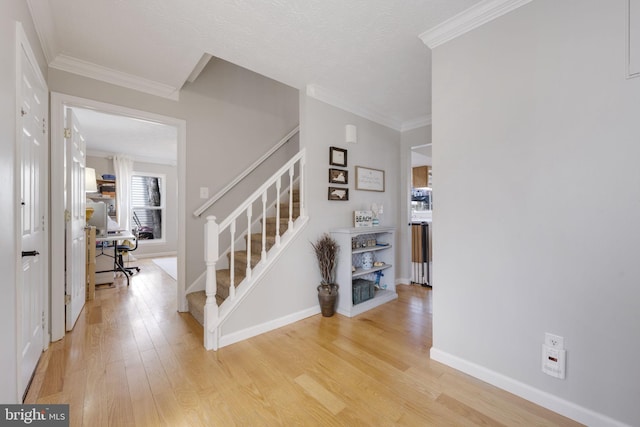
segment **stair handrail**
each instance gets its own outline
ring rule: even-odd
[[[275,173],[273,174],[271,178],[264,183],[255,191],[251,195],[246,198],[244,202],[240,205],[222,221],[219,224],[219,233],[221,233],[230,225],[233,220],[237,218],[256,200],[269,188],[276,182],[275,177],[279,177],[292,168],[298,161],[304,157],[305,153],[305,149],[302,149]]]
[[[247,266],[245,279],[251,283],[253,271],[251,264],[251,228],[253,209],[253,204],[261,198],[262,202],[262,211],[260,215],[264,219],[268,210],[266,206],[268,189],[275,185],[276,189],[276,242],[274,246],[277,250],[281,246],[279,229],[280,213],[281,179],[288,171],[289,183],[289,192],[288,228],[284,236],[289,236],[298,220],[306,221],[304,198],[305,152],[303,148],[254,192],[236,209],[222,221],[218,224],[214,215],[207,216],[205,227],[204,258],[206,266],[205,285],[206,302],[204,308],[204,343],[206,349],[218,350],[219,326],[223,320],[239,302],[243,297],[236,298],[236,286],[233,277],[235,271],[233,255],[231,257],[229,269],[231,277],[231,282],[229,290],[229,297],[225,302],[229,301],[232,305],[227,305],[227,311],[221,313],[216,301],[217,279],[216,264],[220,258],[219,249],[219,235],[228,228],[231,235],[231,246],[230,253],[234,254],[234,247],[236,228],[236,220],[245,212],[247,216]],[[299,200],[299,215],[295,223],[293,219],[293,184],[296,164],[298,164]],[[260,264],[267,262],[266,241],[266,220],[262,225],[262,250]]]
[[[286,135],[269,150],[222,189],[217,193],[205,202],[197,209],[193,213],[194,217],[200,217],[204,212],[221,198],[266,160],[293,137],[300,129],[299,125],[298,125]]]

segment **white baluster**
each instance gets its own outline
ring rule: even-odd
[[[230,279],[229,298],[234,299],[236,294],[235,279],[235,241],[236,223],[235,219],[231,222],[230,227],[231,244],[230,249]]]
[[[280,204],[281,182],[281,178],[282,177],[278,176],[276,182],[276,226],[275,243],[276,247],[280,247]]]
[[[252,273],[251,264],[251,245],[252,247],[251,239],[251,235],[252,213],[252,205],[249,205],[247,209],[247,222],[248,226],[247,231],[247,258],[246,277],[247,281],[251,279],[251,271]]]
[[[205,228],[205,252],[206,274],[206,301],[204,311],[205,335],[205,348],[209,350],[217,350],[218,346],[218,308],[215,296],[217,284],[216,273],[216,263],[219,256],[218,227],[215,216],[208,216]]]
[[[304,201],[304,196],[303,192],[304,186],[305,166],[306,164],[305,160],[305,156],[303,155],[300,160],[299,171],[299,196],[300,214],[301,218],[306,216]]]
[[[293,230],[293,182],[294,170],[294,166],[292,165],[289,170],[289,213],[288,230]]]
[[[266,213],[267,193],[266,189],[262,196],[262,209],[263,207],[262,216],[262,243],[261,260],[266,261],[267,256],[266,245],[267,241],[266,234]]]

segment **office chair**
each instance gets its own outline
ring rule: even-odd
[[[139,229],[135,228],[131,231],[134,236],[134,244],[133,248],[130,244],[127,244],[128,241],[123,242],[123,244],[117,245],[117,261],[119,264],[130,276],[134,274],[134,271],[139,273],[140,268],[136,266],[130,267],[125,267],[123,260],[124,256],[137,249],[138,245],[139,235],[138,230]]]

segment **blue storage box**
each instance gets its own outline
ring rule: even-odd
[[[352,281],[352,296],[353,304],[355,305],[373,298],[375,290],[373,281],[362,279],[357,279]]]

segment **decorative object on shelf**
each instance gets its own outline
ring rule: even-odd
[[[344,201],[349,200],[349,192],[348,188],[330,187],[328,187],[328,200],[335,200]]]
[[[348,172],[347,170],[335,169],[330,168],[329,171],[329,183],[340,184],[348,184]]]
[[[373,254],[370,252],[366,252],[362,254],[362,267],[364,270],[368,270],[372,268],[373,268],[373,262],[374,264],[373,258]]]
[[[334,166],[347,167],[347,150],[335,147],[330,147],[330,158],[329,163]]]
[[[374,169],[360,166],[355,166],[356,188],[357,190],[385,192],[385,174],[383,170]]]
[[[380,223],[380,216],[383,212],[383,205],[378,205],[374,202],[371,206],[371,210],[373,215],[372,226],[378,226]]]
[[[387,287],[386,285],[380,285],[380,280],[382,276],[384,276],[383,272],[382,271],[378,271],[374,274],[376,275],[375,285],[374,283],[374,288],[377,289],[385,290]]]
[[[337,242],[329,234],[325,233],[312,245],[317,259],[322,279],[321,284],[317,286],[318,298],[323,317],[331,317],[335,312],[335,307],[338,295],[339,285],[334,282],[334,277],[336,260],[339,249]]]
[[[371,227],[373,222],[373,215],[372,211],[354,211],[354,227],[358,228],[361,227]]]

